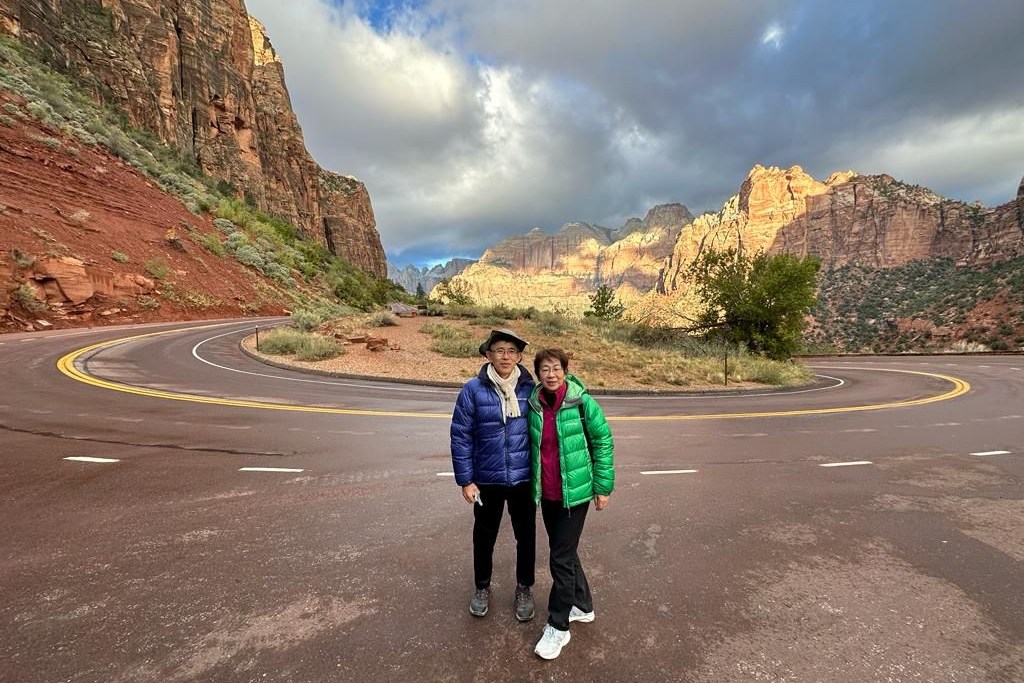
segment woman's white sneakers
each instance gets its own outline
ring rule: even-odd
[[[544,629],[542,636],[535,649],[535,653],[540,657],[547,660],[551,660],[558,657],[563,647],[570,641],[571,637],[569,631],[562,631],[555,628],[548,623]]]
[[[574,605],[571,609],[569,616],[569,622],[579,622],[586,623],[593,622],[595,618],[595,611],[585,612]]]

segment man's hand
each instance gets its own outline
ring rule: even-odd
[[[595,510],[599,511],[603,510],[607,505],[609,500],[609,496],[597,494],[595,497]]]
[[[462,487],[462,494],[467,503],[472,504],[475,502],[474,497],[479,495],[479,489],[473,482],[467,485]]]

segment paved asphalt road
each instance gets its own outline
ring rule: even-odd
[[[0,682],[253,681],[641,681],[1024,682],[1024,358],[1017,356],[819,359],[810,362],[823,378],[809,391],[736,396],[601,397],[616,438],[617,487],[608,509],[590,515],[580,551],[595,593],[596,622],[576,625],[560,659],[545,663],[531,653],[546,617],[546,536],[538,523],[538,618],[522,625],[512,617],[513,543],[507,521],[497,546],[492,610],[483,620],[469,616],[471,513],[449,476],[448,422],[456,391],[300,375],[266,366],[239,354],[240,323],[63,332],[0,336]],[[93,349],[64,364],[95,379],[80,382],[57,371],[58,359],[94,343],[176,327],[182,330]],[[288,468],[302,472],[241,471],[246,467]],[[117,462],[70,461],[83,455]]]

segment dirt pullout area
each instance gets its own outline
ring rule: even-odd
[[[219,257],[201,246],[203,235],[219,235],[209,216],[198,216],[121,159],[31,120],[14,119],[12,125],[0,124],[0,332],[124,323],[199,319],[244,315],[281,314],[285,295],[264,278],[231,258]],[[24,102],[6,93],[0,93],[0,105],[10,101],[24,109]]]

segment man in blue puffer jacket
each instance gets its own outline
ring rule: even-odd
[[[527,401],[536,382],[520,361],[527,342],[509,329],[495,329],[480,347],[480,352],[488,361],[477,376],[464,385],[456,402],[451,425],[451,451],[455,478],[467,503],[474,505],[473,545],[475,590],[470,603],[470,614],[482,617],[488,612],[493,552],[506,501],[517,545],[516,560],[517,585],[513,605],[518,621],[530,621],[535,613],[532,591],[535,575],[536,507],[531,486],[531,466],[527,417]]]

